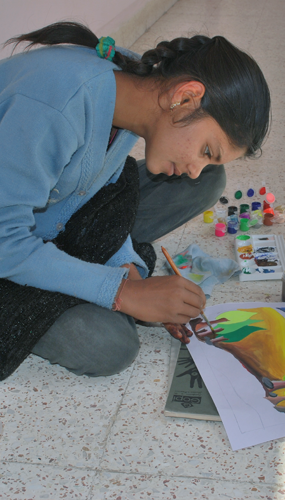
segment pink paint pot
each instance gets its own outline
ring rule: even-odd
[[[226,231],[226,225],[222,223],[217,223],[215,226],[215,235],[219,237],[223,237],[225,235]]]

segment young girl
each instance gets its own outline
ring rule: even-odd
[[[268,129],[270,102],[269,90],[262,73],[251,57],[237,49],[222,37],[197,36],[162,42],[142,56],[117,48],[110,37],[98,39],[89,29],[76,23],[62,22],[13,39],[7,42],[49,45],[0,61],[0,149],[1,153],[0,214],[0,367],[2,380],[12,373],[31,351],[76,373],[94,376],[114,374],[126,368],[138,354],[139,345],[135,320],[169,323],[168,330],[183,342],[189,341],[184,323],[200,314],[205,305],[205,296],[198,286],[179,276],[150,277],[155,265],[155,253],[150,243],[214,205],[225,187],[225,172],[222,164],[240,157],[253,156],[258,152]],[[139,136],[145,139],[145,160],[137,162],[128,155]]]

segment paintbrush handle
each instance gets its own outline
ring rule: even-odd
[[[182,275],[177,267],[170,256],[166,249],[162,246],[161,245],[161,249],[165,257],[176,275],[182,276]],[[210,328],[213,333],[215,333],[215,332],[211,324],[207,318],[206,317],[203,311],[200,313],[204,320]]]
[[[164,247],[161,247],[161,249],[168,262],[175,273],[177,275],[182,276],[179,270],[175,264],[167,251]]]

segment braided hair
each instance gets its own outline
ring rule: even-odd
[[[197,35],[190,38],[182,37],[158,43],[157,47],[144,53],[140,59],[135,59],[116,51],[112,62],[121,68],[123,72],[152,80],[160,86],[161,93],[169,91],[173,85],[193,80],[201,82],[205,87],[205,93],[201,100],[200,107],[193,112],[184,116],[177,122],[182,126],[207,116],[214,118],[226,134],[233,145],[246,150],[245,156],[251,157],[260,152],[262,143],[269,130],[270,112],[270,92],[262,71],[252,57],[237,48],[222,36],[209,37]],[[27,49],[37,44],[46,45],[55,45],[64,43],[80,45],[95,49],[99,41],[96,35],[88,28],[80,23],[72,22],[58,22],[33,32],[9,39],[5,44],[14,43],[15,47],[22,42],[28,42]]]

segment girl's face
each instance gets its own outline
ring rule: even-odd
[[[204,167],[209,164],[224,164],[243,156],[246,150],[237,148],[230,143],[229,139],[225,133],[214,119],[210,117],[206,117],[194,122],[189,125],[182,127],[178,125],[174,126],[169,119],[164,114],[150,136],[146,138],[146,149],[145,149],[147,169],[154,174],[158,174],[163,173],[169,176],[176,174],[176,175],[187,174],[190,178],[195,179],[199,176]]]

